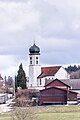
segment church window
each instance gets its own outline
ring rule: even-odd
[[[32,57],[30,57],[30,60],[32,60]]]
[[[41,78],[40,80],[40,86],[41,84]]]
[[[32,61],[30,61],[30,64],[32,64]]]
[[[38,61],[36,61],[36,64],[38,64]]]
[[[32,57],[30,57],[30,64],[32,64]]]

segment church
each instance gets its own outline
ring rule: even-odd
[[[42,67],[40,64],[40,54],[41,56],[40,52],[40,48],[35,44],[35,41],[34,43],[29,49],[29,82],[28,87],[32,89],[36,89],[40,90],[44,89],[45,84],[51,81],[52,80],[57,79],[55,78],[60,79],[70,79],[70,76],[63,66],[52,66]]]

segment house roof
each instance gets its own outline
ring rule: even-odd
[[[73,90],[80,90],[80,79],[62,79],[61,81],[65,83],[66,84],[67,84],[71,86]]]
[[[53,82],[57,81],[56,80],[60,82],[69,87],[70,87],[70,85],[66,83],[65,82],[58,79],[56,79],[50,82],[43,87],[45,87],[49,85]]]
[[[62,66],[53,66],[49,67],[42,67],[41,69],[41,73],[38,77],[38,78],[42,78],[48,76],[54,76],[58,71],[61,67]]]
[[[40,92],[43,91],[54,88],[57,89],[64,91],[68,92],[66,91],[68,90],[56,87],[50,87],[48,88],[47,88],[40,90]]]

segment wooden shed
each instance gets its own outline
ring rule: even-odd
[[[71,104],[77,104],[77,95],[78,93],[71,90],[71,86],[57,79],[56,79],[52,81],[46,85],[45,84],[45,89],[41,90],[40,93],[40,97],[39,102],[40,100],[40,104],[68,104],[66,103]]]
[[[51,88],[47,88],[45,89],[40,91],[40,100],[39,98],[40,104],[67,104],[67,90],[62,89],[54,87],[49,87]]]

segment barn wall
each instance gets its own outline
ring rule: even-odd
[[[43,103],[55,103],[55,104],[57,103],[60,104],[58,103],[62,104],[60,103],[65,104],[67,103],[67,92],[66,91],[55,88],[48,88],[50,89],[46,89],[40,92],[40,102]]]
[[[67,100],[70,101],[77,101],[77,94],[69,91],[67,96]]]

